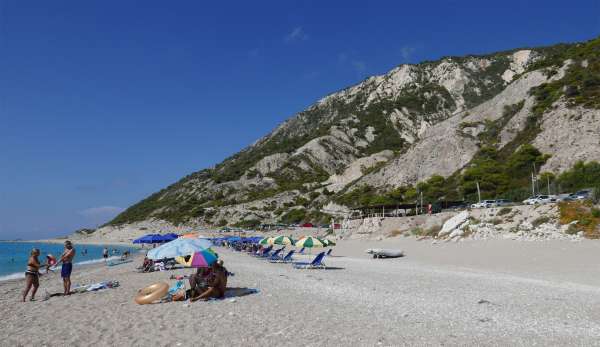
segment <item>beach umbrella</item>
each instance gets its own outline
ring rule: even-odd
[[[134,244],[140,244],[147,243],[145,244],[161,243],[167,241],[167,240],[163,235],[157,234],[147,234],[133,241]]]
[[[169,233],[162,235],[163,237],[167,242],[172,241],[178,238],[178,235],[173,233]]]
[[[189,255],[211,247],[214,245],[208,240],[204,239],[193,239],[179,238],[149,251],[147,257],[154,260],[168,258],[172,258]]]
[[[208,267],[218,260],[218,256],[212,249],[208,248],[209,249],[202,250],[198,252],[193,253],[186,261],[185,257],[176,257],[175,260],[179,263],[189,267],[196,267],[194,268],[203,267]]]
[[[283,236],[280,236],[274,237],[269,240],[269,244],[286,245],[293,245],[296,243],[295,242],[291,237],[285,236],[281,235]]]
[[[270,241],[271,237],[266,237],[262,239],[258,242],[261,245],[267,245],[271,244]]]
[[[324,242],[325,246],[325,247],[329,247],[334,246],[336,245],[335,241],[325,238],[321,239],[320,240]]]
[[[206,238],[198,233],[188,233],[183,235],[180,237],[187,238]]]
[[[297,241],[294,245],[299,248],[303,247],[307,248],[322,247],[326,247],[324,243],[325,242],[320,239],[315,237],[312,237],[308,236],[310,237],[305,237]]]

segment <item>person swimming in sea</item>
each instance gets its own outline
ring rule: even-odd
[[[66,240],[65,243],[65,249],[56,265],[62,262],[61,271],[61,276],[63,280],[64,295],[70,295],[71,282],[70,278],[72,271],[73,263],[72,263],[75,256],[76,252],[70,240]]]
[[[33,248],[30,254],[27,265],[27,269],[25,273],[26,282],[26,286],[22,296],[22,301],[25,302],[28,294],[31,289],[31,294],[30,301],[35,301],[35,295],[38,289],[39,285],[39,269],[41,265],[39,259],[40,252],[38,248]]]

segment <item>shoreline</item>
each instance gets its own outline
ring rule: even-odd
[[[90,245],[96,245],[117,246],[122,247],[141,248],[131,242],[120,241],[108,240],[104,241],[98,240],[88,240],[73,238],[63,238],[59,239],[55,238],[53,239],[27,240],[15,241],[1,241],[8,243],[19,243],[17,242],[26,243],[40,243],[59,244],[63,244],[67,240],[71,240],[73,244]]]

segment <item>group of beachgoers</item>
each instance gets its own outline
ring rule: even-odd
[[[199,267],[195,273],[189,276],[190,292],[190,301],[192,302],[200,300],[208,300],[212,298],[216,298],[219,299],[224,297],[227,285],[227,281],[229,273],[223,265],[223,261],[219,260],[211,265],[211,267],[207,268]]]
[[[34,301],[36,293],[39,287],[40,268],[45,268],[47,274],[50,269],[61,265],[61,277],[63,281],[63,295],[71,295],[71,275],[76,251],[71,241],[67,240],[64,244],[64,250],[58,260],[51,255],[47,255],[46,261],[43,265],[40,260],[40,249],[33,248],[29,257],[25,274],[26,281],[25,288],[22,294],[22,300],[24,303],[30,292],[30,301]],[[213,298],[223,298],[227,287],[227,280],[229,273],[223,265],[223,260],[218,260],[209,267],[201,267],[188,277],[191,290],[184,296],[183,300],[189,297],[191,301],[206,300]],[[152,260],[145,258],[142,267],[142,271],[146,272],[153,264]],[[103,248],[103,257],[107,260],[109,252],[107,248]],[[126,252],[123,256],[127,257],[130,252]]]
[[[73,267],[73,260],[76,254],[76,252],[71,241],[67,240],[64,244],[64,250],[58,260],[51,255],[47,255],[46,262],[43,266],[39,259],[40,254],[40,250],[36,248],[33,248],[30,254],[27,265],[27,269],[25,273],[26,283],[22,296],[22,301],[25,302],[27,296],[31,291],[30,301],[35,301],[35,295],[39,287],[40,268],[45,267],[47,274],[51,267],[55,267],[61,264],[61,277],[63,281],[63,295],[69,295],[71,292],[71,279],[70,279]]]
[[[229,272],[224,266],[223,260],[219,260],[207,267],[201,267],[197,268],[196,272],[188,276],[172,276],[172,278],[182,279],[187,277],[190,285],[190,290],[181,297],[174,298],[174,301],[184,300],[189,297],[190,301],[207,300],[213,298],[223,298],[225,294]],[[138,269],[142,272],[164,271],[164,266],[161,271],[156,269],[157,264],[163,264],[170,259],[164,259],[159,262],[155,262],[149,258],[145,257],[142,264]]]

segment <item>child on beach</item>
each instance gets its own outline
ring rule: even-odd
[[[23,293],[22,301],[25,302],[27,295],[32,288],[31,294],[30,301],[35,301],[35,295],[39,286],[39,269],[41,265],[38,258],[40,254],[39,249],[33,248],[29,257],[27,266],[27,270],[25,273],[26,281],[26,285],[25,289]]]
[[[46,258],[46,262],[45,266],[46,270],[46,274],[48,274],[50,270],[50,267],[56,266],[57,262],[55,258],[52,254],[47,254]]]

